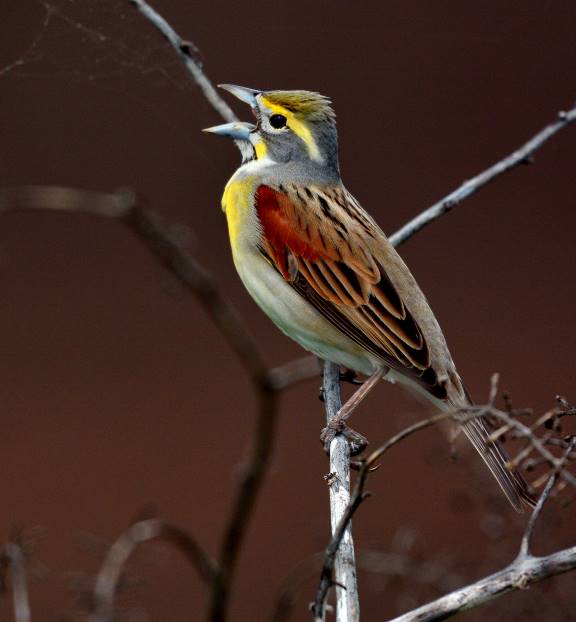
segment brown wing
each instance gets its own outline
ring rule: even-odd
[[[375,235],[376,227],[366,214],[353,205],[343,189],[294,186],[281,186],[277,188],[261,185],[256,192],[256,206],[262,229],[262,252],[291,285],[330,322],[355,342],[382,359],[385,364],[404,373],[426,387],[432,394],[441,399],[446,398],[446,392],[431,366],[428,348],[420,328],[408,311],[388,277],[385,268],[371,250],[376,244]]]

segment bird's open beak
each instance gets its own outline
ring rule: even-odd
[[[250,141],[250,133],[256,129],[256,126],[250,123],[240,122],[233,122],[204,129],[203,131],[232,138],[236,140],[246,141]],[[254,111],[258,110],[256,96],[261,92],[257,90],[234,85],[223,84],[218,86],[233,94],[237,98],[251,106]]]
[[[242,101],[250,105],[253,109],[257,109],[257,105],[256,96],[262,92],[258,90],[240,86],[227,84],[220,84],[219,87],[228,91],[236,97]]]
[[[207,128],[202,130],[204,132],[211,133],[232,138],[236,140],[240,140],[249,141],[250,137],[250,133],[254,130],[256,126],[250,123],[240,122],[232,122]]]

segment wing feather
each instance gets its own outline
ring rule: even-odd
[[[430,356],[422,331],[403,303],[376,254],[371,251],[375,235],[370,229],[371,221],[357,210],[344,194],[336,189],[300,188],[283,185],[282,190],[261,184],[256,193],[256,208],[262,228],[262,251],[272,264],[292,286],[332,324],[355,342],[382,359],[384,364],[399,370],[416,380],[438,397],[445,397],[445,390],[430,365]]]

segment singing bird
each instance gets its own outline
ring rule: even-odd
[[[440,327],[415,278],[375,221],[345,188],[340,175],[335,114],[328,98],[312,91],[297,90],[258,90],[232,85],[220,85],[252,108],[257,124],[237,122],[211,127],[204,131],[233,138],[242,152],[242,163],[225,187],[221,205],[226,215],[234,265],[244,285],[257,304],[286,335],[317,356],[369,377],[355,395],[343,406],[334,423],[322,432],[327,444],[338,431],[348,435],[353,443],[362,439],[344,424],[352,409],[381,378],[402,383],[426,396],[438,408],[449,411],[472,404],[457,372]],[[508,467],[504,451],[491,440],[484,420],[475,417],[462,425],[464,432],[485,461],[512,505],[521,511],[523,502],[533,503],[522,477]]]

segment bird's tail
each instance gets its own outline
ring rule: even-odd
[[[490,439],[490,434],[485,417],[478,417],[468,421],[462,425],[463,430],[472,444],[481,456],[510,502],[518,512],[523,512],[525,505],[532,507],[536,504],[534,498],[530,495],[527,484],[521,474],[516,470],[509,466],[509,459],[505,450],[501,444]]]
[[[499,442],[491,440],[491,434],[486,418],[481,416],[469,420],[462,424],[462,428],[465,434],[482,458],[497,481],[509,501],[518,512],[522,512],[525,506],[534,507],[536,502],[529,492],[528,486],[521,474],[509,465],[509,459],[505,450]],[[457,409],[470,407],[473,403],[469,395],[458,376],[454,375],[450,384],[447,399],[439,399],[423,388],[400,374],[395,374],[392,370],[386,377],[391,380],[401,382],[418,395],[423,396],[438,408],[444,411],[453,411]]]

